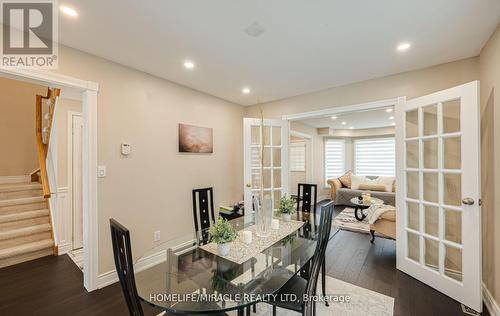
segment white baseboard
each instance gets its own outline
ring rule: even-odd
[[[162,250],[158,252],[147,257],[141,258],[138,262],[134,264],[134,268],[135,272],[139,272],[156,265],[161,263],[165,261],[167,255],[166,250]],[[118,281],[118,276],[115,269],[99,275],[97,282],[97,288],[100,289],[112,284]]]
[[[72,246],[71,243],[63,243],[58,245],[58,255],[62,255],[67,253],[71,251],[72,250]]]
[[[28,175],[21,175],[19,176],[0,176],[0,184],[13,183],[18,183],[29,182],[31,181],[31,177]]]
[[[500,316],[500,308],[498,304],[495,300],[491,293],[488,289],[484,283],[482,284],[483,292],[483,301],[491,316]]]

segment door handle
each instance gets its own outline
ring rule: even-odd
[[[251,183],[247,183],[246,186],[247,188],[251,188],[252,186],[252,184]]]
[[[467,197],[462,199],[462,203],[466,205],[473,205],[475,203],[474,199],[470,198],[471,197]]]

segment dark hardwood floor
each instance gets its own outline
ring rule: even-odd
[[[83,288],[83,277],[81,272],[67,256],[48,257],[5,268],[0,269],[0,315],[5,316],[29,315],[48,316],[129,315],[118,283],[90,293]],[[327,274],[336,278],[395,298],[394,315],[409,316],[419,315],[428,316],[449,316],[463,315],[459,303],[401,272],[395,269],[395,242],[387,239],[377,238],[374,244],[369,243],[370,236],[341,230],[329,244],[327,263]],[[145,313],[153,316],[153,311],[149,309]],[[341,212],[340,206],[335,212]],[[489,315],[485,309],[484,315]]]

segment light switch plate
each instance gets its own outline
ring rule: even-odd
[[[159,231],[155,231],[154,234],[154,242],[160,241],[161,237],[161,232]]]
[[[102,178],[106,177],[106,166],[98,166],[98,178]]]

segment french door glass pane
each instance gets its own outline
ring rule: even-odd
[[[444,102],[442,104],[443,118],[443,133],[452,133],[460,131],[460,100],[454,100],[450,101]]]
[[[282,193],[281,190],[274,190],[274,209],[279,209],[281,196]]]
[[[409,258],[418,262],[420,257],[420,239],[418,235],[410,232],[407,233],[408,249],[408,258]]]
[[[273,133],[272,140],[272,145],[275,146],[281,146],[281,127],[273,127],[272,130],[272,135]]]
[[[256,145],[260,144],[260,126],[251,126],[251,143],[252,145]]]
[[[271,169],[264,169],[263,172],[263,180],[264,188],[266,189],[271,188]]]
[[[263,126],[263,141],[264,145],[270,145],[271,141],[271,127],[269,126]]]
[[[271,167],[271,149],[268,147],[264,147],[263,152],[263,166],[266,167]]]
[[[407,215],[408,220],[408,224],[407,222],[408,227],[414,230],[419,231],[420,229],[419,223],[420,219],[419,212],[419,206],[417,203],[409,202],[407,203],[408,217]]]
[[[423,107],[423,118],[424,116],[423,124],[423,128],[424,136],[435,135],[437,134],[437,107],[435,104],[429,106]]]
[[[251,150],[251,167],[254,168],[259,168],[261,163],[260,158],[261,153],[260,152],[260,148],[258,147],[252,147]]]
[[[439,208],[432,206],[426,205],[424,206],[425,214],[425,233],[426,233],[433,236],[438,237],[439,231]]]
[[[276,167],[281,167],[281,148],[273,148],[273,166]]]
[[[417,137],[419,136],[418,129],[418,110],[414,110],[412,111],[406,112],[406,137],[409,138],[413,137]]]
[[[461,206],[461,195],[462,197],[461,188],[461,174],[443,173],[444,187],[444,204],[448,205],[457,206]]]
[[[423,142],[423,146],[424,152],[423,151],[424,161],[424,168],[429,169],[437,169],[438,167],[438,142],[437,138],[433,139],[424,140]]]
[[[407,172],[407,197],[410,198],[415,199],[419,199],[419,173],[417,172]]]
[[[462,250],[451,246],[445,245],[445,251],[444,270],[444,274],[458,281],[462,281]]]
[[[439,192],[438,177],[438,173],[432,172],[426,172],[423,174],[424,200],[430,202],[438,203]]]
[[[273,169],[273,175],[274,183],[273,187],[276,188],[281,188],[281,169],[275,169],[277,168]]]
[[[461,169],[461,137],[454,137],[450,138],[443,138],[443,146],[444,146],[443,150],[444,158],[443,156],[444,166],[445,169]]]
[[[253,188],[259,188],[261,184],[260,177],[260,169],[252,169],[252,180]]]
[[[425,238],[425,256],[424,254],[425,262],[426,266],[427,266],[432,269],[438,271],[439,263],[439,242],[435,240],[427,238]]]
[[[414,141],[410,141],[406,142],[406,164],[407,168],[419,168],[419,142],[420,141],[416,140]]]
[[[450,210],[446,209],[444,210],[445,230],[445,239],[456,243],[461,244],[462,242],[462,213],[458,211]]]

